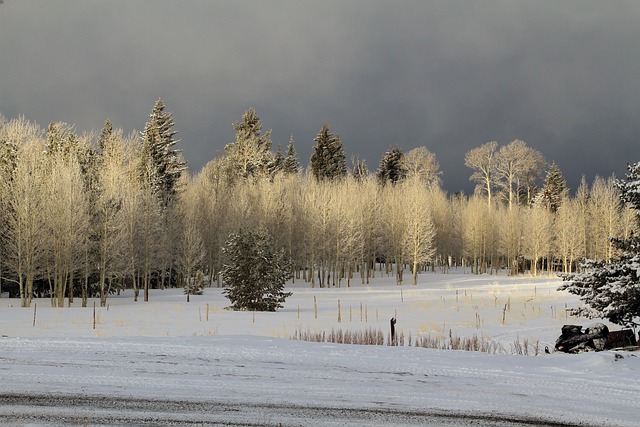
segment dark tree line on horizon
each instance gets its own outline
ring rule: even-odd
[[[107,120],[101,131],[78,134],[73,126],[54,122],[44,129],[22,117],[9,120],[0,117],[0,284],[3,291],[16,291],[26,307],[35,295],[50,297],[53,306],[61,307],[77,298],[99,297],[104,306],[110,292],[132,288],[136,301],[141,293],[147,302],[150,288],[190,286],[195,277],[208,277],[209,285],[223,286],[221,275],[226,263],[225,247],[229,237],[243,229],[267,234],[291,260],[291,277],[319,287],[349,286],[354,279],[367,283],[378,274],[393,274],[400,285],[406,271],[415,285],[420,272],[457,266],[478,274],[506,269],[509,273],[574,272],[581,259],[599,259],[609,262],[619,251],[609,237],[625,238],[638,229],[632,210],[621,202],[614,178],[597,178],[590,184],[584,180],[571,197],[559,167],[518,139],[501,147],[493,141],[465,153],[465,162],[477,187],[473,195],[448,194],[443,190],[440,169],[434,154],[423,146],[405,152],[394,146],[382,155],[376,172],[370,172],[365,162],[354,158],[348,166],[342,141],[325,122],[314,140],[314,152],[305,171],[297,157],[293,135],[284,152],[280,146],[273,148],[270,131],[264,131],[255,109],[248,109],[239,121],[232,124],[236,138],[225,146],[225,154],[209,161],[199,172],[190,177],[178,146],[173,116],[158,99],[142,132],[126,134]]]

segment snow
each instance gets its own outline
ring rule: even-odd
[[[565,309],[577,306],[577,298],[565,292],[556,292],[560,279],[485,275],[424,273],[419,276],[419,285],[396,286],[394,277],[375,277],[368,286],[353,280],[350,288],[313,288],[299,281],[286,287],[294,293],[278,313],[233,312],[223,309],[229,304],[218,288],[206,288],[203,296],[192,296],[189,304],[180,290],[152,291],[149,303],[135,302],[128,292],[108,298],[108,308],[97,307],[95,330],[93,300],[88,307],[50,308],[48,300],[37,300],[35,308],[21,309],[17,300],[0,298],[0,425],[131,424],[174,425],[483,425],[575,425],[638,426],[640,386],[640,359],[637,352],[610,351],[572,355],[557,353],[528,356],[514,354],[516,342],[530,341],[529,353],[534,354],[534,343],[552,348],[563,324],[588,325],[597,321],[568,317]],[[475,334],[496,344],[499,354],[404,347],[350,345],[296,341],[288,339],[297,331],[315,331],[380,329],[387,335],[390,317],[397,317],[397,330],[414,339],[422,333],[444,339],[449,335],[470,337]],[[338,322],[338,299],[342,310]]]

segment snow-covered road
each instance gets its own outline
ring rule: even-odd
[[[76,424],[231,425],[466,425],[556,425],[637,426],[640,415],[638,403],[640,360],[634,353],[621,353],[622,359],[609,352],[574,355],[557,354],[535,357],[501,355],[456,351],[440,351],[406,347],[380,347],[311,343],[252,336],[224,336],[220,337],[122,338],[0,338],[0,423],[48,425]]]

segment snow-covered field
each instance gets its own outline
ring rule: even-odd
[[[17,300],[0,299],[0,425],[326,425],[546,425],[640,426],[640,359],[637,352],[605,352],[574,355],[543,353],[545,345],[551,349],[563,323],[588,325],[594,321],[567,317],[565,308],[577,306],[577,298],[556,291],[559,279],[485,275],[424,273],[418,285],[396,286],[392,277],[377,277],[367,286],[355,280],[350,288],[313,288],[299,281],[287,287],[294,292],[283,310],[276,313],[231,312],[223,309],[228,303],[219,289],[209,288],[188,303],[180,290],[153,291],[149,303],[134,303],[130,293],[110,297],[106,308],[97,307],[94,315],[93,300],[89,307],[51,308],[48,300],[38,300],[30,309],[21,309]],[[314,343],[289,340],[297,331],[314,332],[337,330],[360,331],[371,328],[388,333],[390,318],[394,316],[407,341],[426,333],[435,338],[479,336],[492,344],[498,354],[418,348]],[[513,354],[526,339],[530,356]]]

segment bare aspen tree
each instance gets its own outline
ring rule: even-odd
[[[232,231],[230,226],[231,218],[230,200],[234,196],[228,184],[228,180],[224,174],[224,161],[221,157],[210,161],[194,179],[193,185],[200,189],[198,193],[199,215],[199,224],[206,254],[206,262],[208,269],[210,286],[215,279],[218,286],[221,286],[220,272],[223,265],[223,256],[222,249],[227,238]]]
[[[366,205],[360,201],[367,196],[360,193],[362,189],[362,182],[352,176],[348,176],[338,184],[338,196],[333,210],[334,222],[336,225],[336,265],[334,269],[334,277],[338,275],[338,285],[342,277],[346,277],[348,287],[353,274],[355,265],[361,258],[364,251],[364,231],[361,222],[362,218],[361,211]]]
[[[359,256],[360,260],[362,283],[367,285],[375,273],[375,266],[377,245],[380,240],[381,229],[380,224],[380,217],[381,205],[379,202],[379,194],[380,188],[373,177],[370,176],[365,179],[360,179],[357,183],[356,197],[353,202],[358,206],[359,219],[357,224],[362,241],[362,243],[359,247],[362,251]]]
[[[527,206],[531,204],[542,175],[547,165],[547,162],[542,154],[538,150],[528,147],[526,156],[524,158],[524,167],[522,173],[517,179],[516,186],[517,190],[516,194],[518,203],[524,206]]]
[[[411,179],[415,177],[427,188],[432,190],[441,186],[441,173],[439,164],[436,159],[435,154],[431,152],[425,147],[417,147],[404,155],[403,162],[407,172],[407,178]]]
[[[615,186],[613,176],[605,180],[600,177],[596,177],[591,188],[589,202],[590,224],[590,230],[593,244],[590,258],[603,260],[609,264],[614,253],[614,247],[610,238],[620,235],[621,205],[619,191]]]
[[[435,252],[434,243],[435,231],[431,217],[431,207],[429,204],[429,199],[428,190],[416,176],[402,183],[400,188],[395,189],[401,191],[404,195],[406,211],[405,225],[406,229],[404,233],[403,251],[406,255],[407,261],[411,263],[412,277],[412,281],[413,285],[417,285],[417,279],[420,266],[433,261],[433,256]]]
[[[496,183],[503,191],[509,210],[517,200],[518,193],[521,192],[521,185],[526,184],[530,184],[535,185],[535,182],[539,177],[545,165],[542,155],[535,150],[527,146],[525,142],[521,140],[515,140],[510,143],[500,148],[496,156]],[[528,202],[530,199],[531,188],[527,186]],[[528,182],[533,179],[533,183]]]
[[[487,202],[486,197],[479,195],[473,195],[463,206],[462,218],[463,242],[463,252],[471,261],[472,269],[475,274],[480,274],[486,271],[488,247],[490,239],[491,225],[491,218],[487,213]]]
[[[198,193],[199,189],[194,185],[192,180],[184,174],[182,178],[185,190],[179,196],[179,202],[176,207],[178,214],[175,219],[179,225],[177,235],[178,237],[176,247],[176,263],[181,274],[183,288],[191,289],[191,283],[196,271],[201,265],[205,257],[205,252],[198,221],[198,213],[199,209],[198,198]]]
[[[48,170],[44,178],[46,192],[43,205],[43,211],[46,218],[46,227],[45,242],[48,252],[47,276],[49,280],[53,307],[63,307],[65,296],[68,292],[71,303],[73,281],[84,259],[84,246],[89,229],[89,219],[87,201],[80,165],[75,155],[68,155],[63,151],[53,152],[49,159]]]
[[[524,219],[523,216],[524,208],[514,204],[511,209],[507,208],[501,208],[495,212],[498,218],[499,241],[500,253],[507,261],[507,267],[510,275],[516,275],[519,271],[519,265],[518,258],[522,252],[521,244],[522,240]]]
[[[536,277],[538,273],[538,262],[544,257],[549,254],[552,243],[552,234],[553,218],[552,213],[546,208],[538,205],[534,205],[527,210],[524,218],[525,220],[523,234],[523,254],[531,261],[531,274]]]
[[[487,195],[486,204],[491,209],[492,199],[492,189],[495,184],[496,155],[497,143],[495,140],[484,144],[465,153],[465,165],[474,171],[469,180],[475,181],[479,190]]]
[[[110,290],[108,286],[114,277],[121,275],[126,269],[125,253],[126,235],[126,222],[123,212],[124,199],[128,196],[125,191],[128,186],[127,163],[127,156],[124,138],[120,129],[105,135],[101,138],[102,154],[97,176],[99,190],[93,207],[94,217],[94,233],[97,239],[97,248],[99,279],[100,305],[104,308]],[[86,306],[86,293],[83,297],[83,306]]]
[[[17,149],[15,161],[15,169],[1,185],[3,217],[2,237],[3,243],[2,248],[3,264],[19,286],[21,307],[29,307],[33,296],[33,283],[42,271],[45,257],[43,241],[45,233],[45,218],[42,204],[44,195],[43,180],[44,170],[41,157],[43,147],[41,130],[23,119],[19,119],[5,124],[3,130],[5,141],[12,139]]]
[[[307,246],[304,238],[305,228],[305,219],[307,214],[307,210],[304,201],[304,192],[303,188],[304,182],[304,177],[298,173],[287,175],[288,188],[287,199],[287,204],[290,210],[290,221],[288,222],[286,231],[287,237],[286,248],[292,261],[294,271],[293,280],[300,278],[300,271],[303,270],[307,260]]]
[[[120,213],[125,241],[123,248],[123,261],[127,264],[123,270],[124,276],[127,277],[134,292],[134,301],[138,301],[141,284],[140,279],[142,275],[141,259],[139,249],[141,222],[142,219],[140,214],[143,208],[143,190],[137,176],[134,175],[133,171],[129,170],[129,179],[125,180],[121,189],[123,195],[121,209]]]
[[[450,203],[445,192],[439,188],[428,190],[428,196],[432,222],[434,227],[434,233],[435,261],[432,265],[434,270],[438,262],[445,273],[452,265],[454,257],[459,254],[459,246],[456,241],[459,237],[455,235],[460,225],[458,221],[459,217],[454,208],[453,203]]]
[[[582,234],[585,226],[585,219],[578,200],[566,198],[558,209],[555,216],[554,229],[554,245],[558,256],[562,261],[562,265],[563,273],[571,273],[573,270],[573,262],[584,256],[583,245],[583,238]]]
[[[335,247],[334,239],[335,225],[332,223],[331,206],[335,198],[335,187],[336,183],[331,180],[316,180],[312,177],[307,177],[305,188],[306,192],[305,196],[307,211],[307,224],[306,238],[309,245],[309,252],[310,254],[309,265],[312,286],[315,286],[316,280],[316,273],[319,280],[319,286],[324,287],[327,283],[327,278],[332,252]]]
[[[391,261],[395,266],[396,285],[401,285],[403,281],[403,272],[405,260],[404,245],[407,228],[406,221],[404,192],[399,190],[399,186],[387,185],[381,189],[381,201],[383,208],[382,214],[383,218],[383,251],[388,268],[392,268]]]

